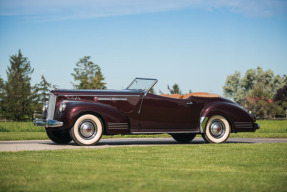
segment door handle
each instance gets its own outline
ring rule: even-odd
[[[187,105],[192,105],[193,103],[194,102],[191,102],[187,103]]]

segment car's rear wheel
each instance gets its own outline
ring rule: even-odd
[[[171,135],[177,142],[182,143],[187,143],[191,141],[195,138],[196,134],[192,133],[184,133],[180,134],[171,134]]]
[[[80,145],[93,145],[95,144],[101,139],[103,131],[103,124],[101,120],[101,119],[96,116],[89,114],[85,114],[87,115],[80,116],[76,121],[74,125],[70,130],[70,134],[75,143],[79,144]]]
[[[204,140],[210,143],[221,143],[227,140],[230,134],[231,130],[230,125],[226,118],[222,116],[218,115],[214,116],[212,116],[208,121],[206,125],[206,128],[205,133],[202,133]]]
[[[54,143],[61,144],[65,144],[70,143],[68,142],[72,141],[72,138],[70,136],[69,131],[61,131],[49,130],[49,128],[46,128],[46,132],[48,136]]]

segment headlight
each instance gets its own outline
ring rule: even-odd
[[[47,111],[48,107],[48,103],[45,103],[43,106],[42,111],[43,109],[43,112]]]
[[[64,102],[60,104],[59,111],[61,112],[65,111],[66,107],[66,102],[65,104]]]

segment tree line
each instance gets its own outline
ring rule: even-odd
[[[224,96],[231,99],[243,107],[247,110],[257,114],[260,118],[285,117],[287,108],[287,75],[275,75],[272,70],[264,71],[260,66],[255,69],[249,69],[241,78],[241,73],[237,71],[233,74],[227,76],[223,90]],[[34,71],[27,57],[24,57],[20,49],[17,54],[10,56],[10,66],[6,69],[7,79],[5,82],[0,76],[0,120],[4,119],[16,121],[24,121],[31,120],[34,111],[41,111],[42,106],[48,99],[50,90],[56,87],[47,81],[43,74],[40,83],[31,86],[31,76]],[[75,89],[107,89],[105,79],[101,71],[100,66],[92,62],[90,56],[85,56],[77,62],[72,74],[75,82],[71,82]],[[174,84],[171,88],[168,85],[169,94],[182,94],[178,84]],[[155,94],[155,89],[149,91]],[[158,93],[163,94],[160,89]]]
[[[262,119],[266,119],[280,117],[287,117],[287,76],[285,73],[283,76],[277,75],[271,70],[264,71],[260,66],[255,69],[248,69],[242,77],[240,71],[235,71],[234,74],[228,75],[226,79],[225,84],[223,87],[223,93],[224,97],[231,99],[244,108],[248,111],[256,114],[258,118]],[[168,84],[168,89],[171,94],[183,94],[178,85],[179,84],[175,84],[170,88]],[[163,93],[159,90],[160,94]],[[191,90],[188,91],[191,93]]]
[[[7,81],[4,81],[0,76],[0,119],[4,119],[16,121],[26,121],[31,120],[33,115],[34,111],[41,111],[43,105],[48,99],[50,90],[56,87],[47,81],[43,74],[40,83],[34,84],[36,85],[31,85],[31,76],[34,71],[28,58],[23,56],[23,55],[20,49],[17,54],[10,56],[10,64],[6,71],[7,77]],[[104,82],[105,78],[102,74],[100,66],[90,61],[90,56],[85,56],[78,61],[74,69],[74,73],[70,74],[74,77],[74,82],[71,84],[77,89],[106,89],[106,83]]]
[[[241,78],[241,74],[239,71],[235,71],[234,74],[228,75],[224,87],[223,85],[224,96],[232,99],[247,110],[257,114],[257,116],[262,119],[263,118],[286,117],[287,103],[287,76],[285,73],[283,76],[277,75],[271,70],[264,71],[260,66],[255,69],[248,69],[245,74]]]

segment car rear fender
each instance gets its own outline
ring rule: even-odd
[[[205,131],[206,124],[208,120],[208,119],[215,115],[220,115],[226,118],[229,123],[231,127],[231,131],[233,132],[242,131],[254,131],[254,121],[250,114],[246,111],[240,106],[234,103],[218,102],[214,102],[205,107],[202,111],[200,117],[200,130],[203,134]]]

